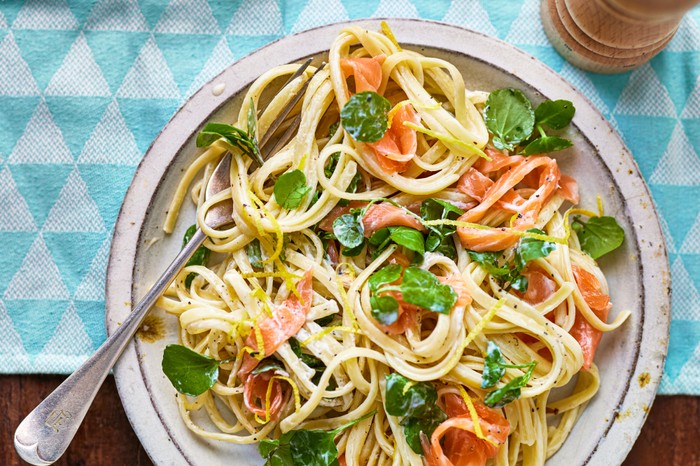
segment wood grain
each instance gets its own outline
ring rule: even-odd
[[[110,376],[98,394],[94,404],[70,448],[56,465],[63,466],[148,466],[152,464],[131,428],[125,414],[116,390],[114,379]],[[700,466],[700,397],[673,396],[657,398],[642,432],[624,466],[657,466],[661,464],[672,466]],[[6,413],[6,418],[0,425],[0,465],[13,466],[24,464],[15,453],[12,441],[15,429],[23,417],[66,377],[43,375],[11,375],[0,377],[0,412]]]

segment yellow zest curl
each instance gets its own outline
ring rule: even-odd
[[[402,49],[395,37],[392,30],[391,29],[386,21],[383,21],[379,24],[381,25],[381,29],[384,34],[392,43],[397,49],[398,51],[402,51]]]
[[[493,319],[496,314],[502,307],[506,300],[506,298],[502,297],[495,304],[470,331],[460,346],[458,350],[454,352],[451,358],[456,363],[461,357],[464,351],[468,346],[478,335],[482,333],[486,325]]]
[[[505,231],[520,237],[526,237],[536,239],[542,241],[547,241],[562,244],[566,244],[568,240],[568,236],[561,238],[527,231],[523,231],[513,228],[497,227],[493,227],[476,223],[466,222],[458,220],[430,220],[421,222],[426,226],[449,225],[459,227],[470,228],[482,230],[496,230]]]
[[[499,447],[500,445],[494,442],[485,436],[481,427],[480,423],[480,419],[477,413],[474,405],[471,398],[467,393],[463,386],[459,385],[458,388],[463,399],[466,405],[473,423],[474,425],[474,433],[478,438],[487,442],[496,447]]]
[[[338,326],[334,326],[332,327],[328,327],[323,329],[322,331],[312,335],[308,338],[300,342],[301,345],[304,346],[313,341],[320,339],[334,331],[339,331],[343,332],[359,334],[364,334],[360,329],[350,327]]]
[[[447,143],[457,145],[468,150],[474,154],[479,156],[489,161],[493,160],[476,145],[462,141],[449,135],[436,132],[415,124],[409,121],[402,123],[407,127],[413,129],[418,132],[422,133],[437,139],[444,143]]]

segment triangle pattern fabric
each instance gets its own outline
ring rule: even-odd
[[[700,159],[698,155],[690,142],[683,128],[683,126],[679,121],[674,130],[670,141],[665,152],[654,171],[649,179],[650,183],[657,184],[677,185],[696,186],[700,185]]]
[[[168,66],[161,52],[153,38],[149,38],[142,48],[132,67],[125,77],[117,93],[117,97],[123,97],[141,99],[179,99],[180,95],[178,87]]]
[[[85,330],[83,323],[77,313],[74,305],[70,304],[64,313],[59,323],[51,340],[49,340],[44,348],[43,352],[54,354],[64,354],[83,355],[92,351],[92,343],[88,335]]]
[[[4,16],[1,11],[0,13],[0,28],[6,29],[8,26]]]
[[[372,15],[372,17],[383,18],[393,17],[404,18],[418,18],[419,16],[417,9],[409,0],[381,0],[381,1],[377,8]]]
[[[674,319],[671,323],[671,333],[674,337],[670,339],[668,350],[667,359],[664,368],[665,373],[674,385],[676,390],[688,393],[693,393],[692,384],[693,386],[692,377],[684,370],[688,363],[694,359],[692,355],[697,355],[697,351],[700,346],[696,337],[700,330],[700,321],[675,319],[674,315]],[[685,374],[681,380],[681,373]]]
[[[566,62],[559,72],[559,74],[576,87],[580,91],[586,95],[601,113],[606,114],[610,112],[608,107],[600,96],[595,86],[584,71]]]
[[[78,286],[73,297],[75,300],[88,301],[103,301],[105,298],[105,279],[111,241],[111,238],[107,237],[93,259],[89,269]]]
[[[659,80],[654,70],[649,63],[647,63],[632,73],[626,86],[623,90],[619,100],[614,110],[615,114],[642,115],[656,117],[675,117],[676,113],[674,105],[667,90]]]
[[[118,103],[115,99],[109,105],[82,150],[78,159],[78,163],[89,164],[110,164],[134,166],[138,164],[142,155],[131,132],[127,126],[120,111]]]
[[[291,32],[294,33],[309,29],[326,24],[335,23],[349,19],[346,11],[340,0],[310,0],[299,15],[293,27]]]
[[[89,231],[96,232],[105,231],[105,227],[94,200],[89,195],[85,184],[78,171],[74,170],[69,176],[61,192],[57,201],[52,208],[43,227],[44,231],[68,232]]]
[[[219,34],[220,32],[217,22],[213,15],[210,7],[206,0],[173,0],[166,8],[154,29],[154,32],[162,33],[199,34]]]
[[[534,20],[539,18],[540,0],[525,0],[521,8],[520,13],[513,23],[505,40],[511,43],[544,46],[549,46],[550,44],[540,21]]]
[[[700,28],[691,15],[685,15],[678,30],[673,38],[666,47],[665,50],[671,52],[690,52],[700,49]]]
[[[700,118],[700,75],[696,82],[693,90],[687,100],[684,108],[681,114],[681,118],[686,118],[691,119]]]
[[[21,55],[20,50],[15,41],[12,33],[10,31],[0,43],[0,95],[27,96],[38,95],[40,91],[28,65]]]
[[[699,214],[690,230],[686,236],[681,247],[680,252],[686,254],[700,254],[700,214]],[[674,287],[674,293],[675,291],[675,285]]]
[[[235,58],[229,46],[226,38],[222,37],[213,50],[211,55],[202,69],[192,83],[187,93],[188,96],[193,94],[201,87],[220,73],[234,62]]]
[[[69,293],[61,277],[58,269],[41,235],[38,235],[26,256],[21,267],[11,280],[4,294],[4,299],[29,299],[44,300],[69,299]]]
[[[243,0],[240,6],[235,12],[227,29],[226,34],[249,36],[266,35],[284,35],[284,28],[281,10],[275,0]]]
[[[95,61],[91,50],[82,32],[71,47],[61,66],[53,76],[45,92],[46,95],[76,96],[110,96],[111,92],[100,68]]]
[[[685,320],[700,320],[700,294],[694,284],[693,280],[684,265],[682,260],[679,256],[673,263],[671,268],[673,288],[672,299],[673,302],[672,306],[674,319]]]
[[[479,2],[475,2],[471,0],[454,0],[444,17],[443,21],[450,23],[454,23],[489,35],[494,37],[498,35],[497,31],[489,19],[488,13]]]
[[[41,100],[37,106],[22,135],[8,158],[8,163],[28,164],[26,163],[47,164],[73,163],[73,158],[70,151],[66,145],[61,131],[56,125],[45,101]]]
[[[14,327],[13,323],[1,299],[0,302],[0,372],[6,373],[21,372],[28,371],[30,367],[30,362],[27,354],[21,339]]]
[[[26,202],[17,189],[16,185],[8,168],[4,168],[0,173],[0,230],[5,231],[35,231],[37,227],[29,210]]]
[[[28,0],[22,7],[11,26],[16,29],[77,29],[79,25],[76,19],[65,0]]]
[[[136,0],[100,0],[93,8],[88,18],[85,23],[85,30],[148,31],[148,26]]]
[[[667,248],[668,253],[673,254],[677,252],[675,244],[673,237],[670,232],[669,227],[667,222],[663,216],[659,215],[659,220],[662,232]]]

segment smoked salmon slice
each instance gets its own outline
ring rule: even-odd
[[[306,321],[306,316],[310,310],[313,296],[312,279],[312,270],[308,270],[296,285],[299,296],[292,294],[280,305],[275,308],[272,315],[261,318],[257,323],[264,343],[264,357],[271,356],[280,346],[299,331]],[[268,386],[274,371],[268,371],[257,374],[251,374],[260,361],[246,352],[243,357],[243,361],[237,375],[244,385],[244,401],[246,406],[250,411],[259,415],[265,415],[265,398]],[[273,417],[281,407],[282,390],[278,380],[274,378],[272,389],[274,395],[280,397],[271,399],[270,413]],[[258,350],[255,332],[252,332],[246,340],[246,345],[256,351]]]
[[[438,426],[433,433],[429,443],[426,435],[421,435],[421,442],[424,452],[425,460],[429,466],[485,466],[487,460],[497,455],[501,445],[506,441],[510,430],[510,426],[507,420],[496,410],[491,409],[479,402],[475,402],[474,406],[479,418],[479,424],[483,433],[492,443],[476,437],[474,423],[461,397],[452,393],[444,396],[445,404],[445,410],[449,418]],[[444,445],[441,445],[441,440],[444,436]]]
[[[353,75],[355,82],[355,92],[358,93],[368,91],[377,92],[382,82],[382,70],[381,66],[385,59],[385,55],[381,54],[371,58],[367,57],[357,58],[344,58],[340,60],[341,69],[346,79]]]
[[[364,230],[364,236],[368,238],[375,232],[382,228],[392,226],[404,226],[416,229],[422,232],[427,230],[417,218],[411,215],[401,208],[387,203],[378,203],[369,207],[362,218],[362,222]],[[362,207],[367,204],[363,202],[353,206],[352,201],[349,206],[341,207],[335,207],[324,220],[319,223],[319,229],[330,232],[333,231],[333,222],[342,215],[349,213],[352,208]]]
[[[597,278],[591,273],[580,267],[573,265],[572,269],[576,283],[584,299],[596,316],[604,322],[607,320],[608,314],[612,306],[609,295],[602,293],[600,284]],[[602,336],[602,332],[596,329],[577,311],[574,323],[569,332],[577,341],[582,348],[584,359],[582,370],[588,370],[593,362],[596,350]]]
[[[393,109],[390,113],[389,127],[382,138],[376,142],[367,144],[372,150],[378,162],[384,171],[391,173],[403,172],[408,168],[410,160],[415,156],[417,148],[417,135],[415,130],[404,125],[405,121],[418,125],[420,122],[420,118],[411,105],[406,103],[398,103],[399,107]]]

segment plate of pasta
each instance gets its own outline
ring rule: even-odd
[[[620,464],[634,443],[657,391],[667,347],[670,308],[668,260],[659,223],[648,191],[634,161],[617,134],[590,102],[549,68],[512,46],[475,32],[436,22],[397,19],[386,22],[366,20],[322,27],[282,39],[238,61],[195,94],[162,130],[139,166],[116,224],[107,277],[107,327],[111,333],[199,227],[207,237],[148,317],[114,370],[119,392],[132,425],[156,464],[325,465],[523,465]],[[225,188],[209,197],[207,185],[224,157],[228,178]],[[205,223],[207,212],[225,204],[230,225],[215,229]]]

